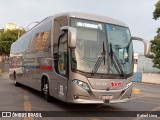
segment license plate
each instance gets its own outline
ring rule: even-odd
[[[102,94],[102,99],[105,100],[109,100],[113,98],[113,95],[111,94],[104,94],[103,96]]]

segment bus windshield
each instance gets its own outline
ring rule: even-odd
[[[106,24],[98,22],[92,21],[73,18],[71,18],[71,26],[76,28],[77,30],[77,44],[76,48],[72,50],[72,69],[82,71],[88,73],[92,73],[97,67],[96,73],[107,74],[131,74],[133,71],[133,65],[132,54],[133,50],[132,45],[130,33],[128,28],[122,27],[116,25]]]

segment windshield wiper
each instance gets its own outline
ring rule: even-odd
[[[112,49],[112,45],[110,42],[110,53],[111,61],[119,75],[124,76],[124,72],[120,63],[116,55],[113,51]]]
[[[99,56],[97,62],[96,60],[96,64],[95,64],[91,74],[91,76],[94,76],[100,66],[102,61],[104,60],[104,66],[105,64],[105,59],[106,51],[104,45],[104,40],[103,43],[103,50],[101,54],[101,56]]]

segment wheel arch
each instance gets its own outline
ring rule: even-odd
[[[43,85],[45,84],[46,80],[49,84],[50,86],[50,78],[48,74],[47,73],[43,73],[41,79],[41,92],[43,92]]]

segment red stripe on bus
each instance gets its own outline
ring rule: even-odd
[[[52,68],[52,66],[40,66],[40,69],[51,70]]]

